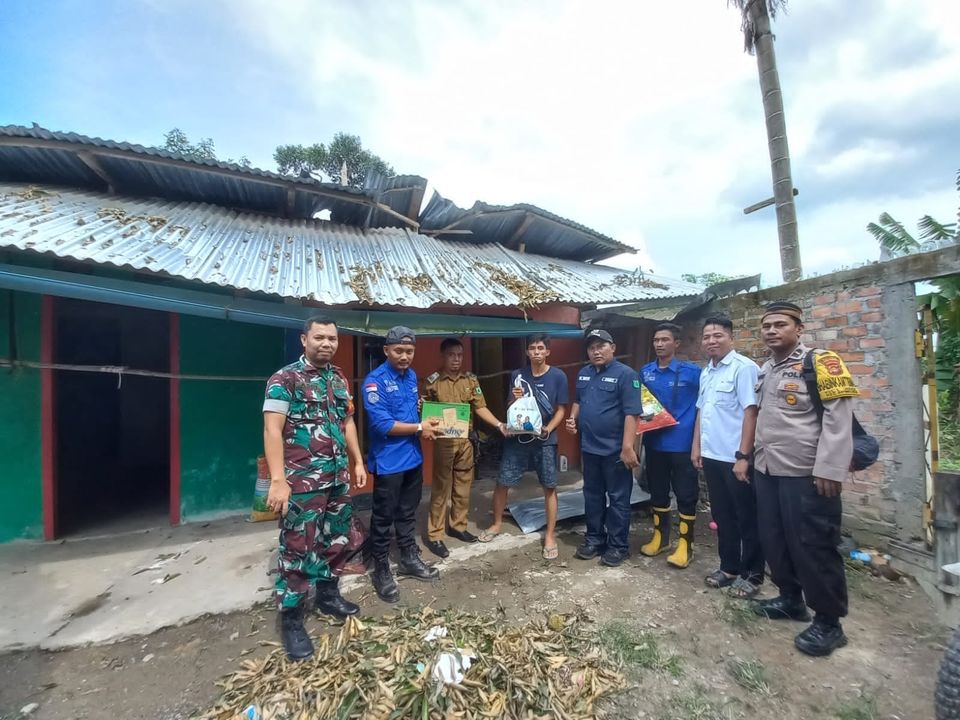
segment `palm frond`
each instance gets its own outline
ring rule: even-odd
[[[881,248],[893,255],[904,255],[919,249],[919,244],[901,223],[887,213],[882,213],[878,219],[879,223],[869,223],[865,229],[876,239]]]
[[[918,227],[921,241],[958,241],[957,228],[957,223],[953,223],[943,224],[937,221],[929,215],[924,215],[918,222]]]
[[[744,51],[751,55],[755,53],[756,33],[754,23],[750,15],[750,8],[753,3],[760,3],[765,9],[771,20],[775,19],[778,12],[786,10],[788,0],[727,0],[728,7],[734,6],[741,14],[741,30],[744,36]]]

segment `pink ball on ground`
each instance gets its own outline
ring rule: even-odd
[[[714,531],[716,531],[718,527],[716,522],[712,520],[711,520],[709,524],[710,529]]]

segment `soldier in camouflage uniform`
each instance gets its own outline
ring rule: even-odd
[[[337,326],[331,319],[315,317],[306,321],[301,339],[305,354],[297,361],[279,370],[268,380],[263,408],[265,453],[271,477],[267,506],[280,513],[279,563],[275,596],[281,619],[283,645],[290,659],[300,660],[313,655],[313,645],[303,626],[304,606],[311,585],[316,585],[316,610],[342,618],[359,612],[359,607],[341,597],[338,586],[352,514],[349,492],[351,467],[357,488],[366,485],[366,475],[354,422],[354,405],[348,382],[342,371],[331,363],[338,346]]]
[[[428,518],[428,536],[424,544],[434,555],[445,558],[450,554],[442,539],[444,534],[467,543],[477,543],[478,537],[467,530],[467,519],[474,468],[474,447],[469,437],[457,438],[438,438],[434,444],[430,511]],[[462,372],[463,346],[460,340],[448,338],[441,343],[442,364],[440,370],[427,377],[423,392],[423,399],[435,402],[469,404],[476,415],[490,425],[503,431],[503,425],[487,407],[478,379],[473,373]]]

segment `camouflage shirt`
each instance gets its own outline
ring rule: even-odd
[[[283,432],[285,473],[293,493],[311,492],[329,487],[336,481],[348,482],[348,460],[344,427],[345,420],[354,414],[354,406],[347,379],[338,367],[331,365],[319,368],[311,366],[302,355],[299,360],[277,371],[267,382],[263,411],[284,414],[286,418]]]

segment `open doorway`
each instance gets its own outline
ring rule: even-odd
[[[170,465],[169,460],[169,381],[164,378],[62,370],[55,372],[56,466],[58,535],[109,533],[162,525],[168,523]],[[169,321],[166,313],[67,299],[57,300],[55,318],[55,363],[82,366],[122,366],[134,369],[167,372],[169,365]]]

